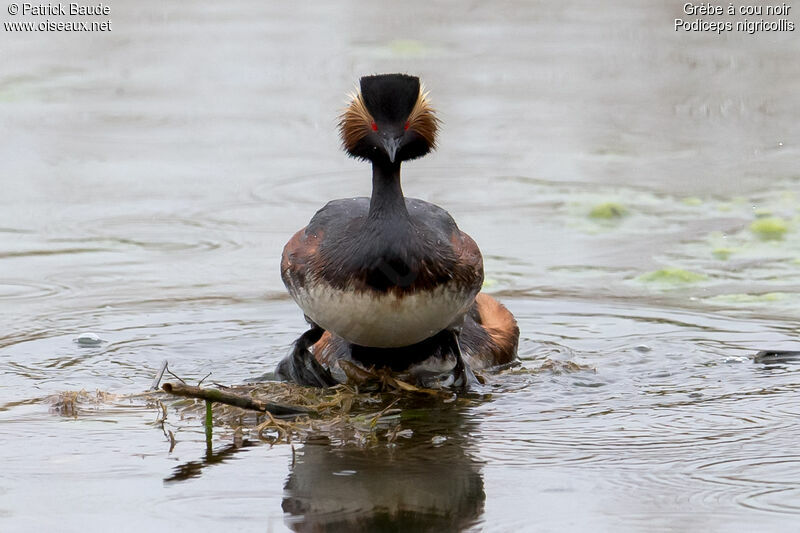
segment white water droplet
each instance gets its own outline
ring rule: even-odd
[[[103,341],[99,336],[94,333],[89,332],[85,332],[80,334],[75,340],[79,345],[84,346],[95,346],[101,344]]]

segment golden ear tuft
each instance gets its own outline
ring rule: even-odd
[[[421,84],[418,98],[408,118],[409,129],[412,129],[425,139],[431,149],[435,149],[436,135],[440,120],[437,118],[428,98],[428,93]]]
[[[348,152],[352,152],[360,141],[369,133],[374,119],[367,109],[360,92],[354,92],[349,95],[351,99],[350,103],[340,116],[339,129],[343,145]]]

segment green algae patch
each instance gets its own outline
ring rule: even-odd
[[[627,215],[627,209],[621,204],[614,202],[604,202],[593,207],[589,214],[590,218],[601,220],[612,220],[619,219]]]
[[[778,240],[782,239],[789,228],[788,223],[783,219],[776,217],[759,218],[750,224],[750,230],[756,235],[763,240]]]
[[[649,283],[656,283],[674,285],[689,284],[703,281],[707,279],[706,275],[677,268],[668,268],[647,273],[640,276],[637,279],[642,282]]]
[[[737,250],[730,248],[719,247],[712,250],[712,254],[716,259],[725,260],[729,259],[731,255],[735,253]]]
[[[4,91],[0,91],[0,102],[12,102],[18,99],[14,93],[10,91],[6,90],[2,90]]]
[[[409,39],[397,39],[399,40],[394,40],[389,43],[389,47],[394,55],[402,57],[420,57],[426,55],[427,51],[427,47],[420,41]]]
[[[787,299],[788,297],[787,293],[777,292],[773,292],[769,293],[759,294],[737,293],[719,295],[708,299],[708,301],[716,303],[733,304],[771,303],[781,301]]]
[[[701,206],[703,203],[702,199],[701,199],[697,197],[687,197],[682,199],[682,202],[684,205],[696,207],[697,206]]]

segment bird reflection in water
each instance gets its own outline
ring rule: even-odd
[[[398,437],[392,445],[382,441],[378,445],[365,449],[352,446],[333,446],[309,440],[300,450],[286,482],[283,503],[287,526],[296,531],[439,531],[461,530],[477,523],[483,512],[485,495],[479,460],[471,456],[469,437],[475,425],[466,418],[463,408],[452,406],[404,411],[402,427],[413,431],[410,437]]]
[[[478,523],[484,510],[485,495],[480,461],[472,455],[470,435],[476,432],[476,423],[469,418],[468,407],[451,404],[434,404],[413,405],[401,410],[400,425],[388,431],[395,434],[391,443],[385,428],[379,431],[379,440],[366,446],[356,444],[339,434],[309,436],[297,450],[289,466],[290,471],[285,484],[282,504],[286,525],[294,531],[441,531],[462,530]],[[225,463],[241,452],[258,445],[257,441],[239,437],[234,443],[214,451],[209,440],[204,458],[180,464],[165,480],[167,484],[200,477],[207,468]]]

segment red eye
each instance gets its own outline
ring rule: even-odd
[[[407,130],[408,130],[409,126],[409,122],[407,120],[404,125],[404,129]]]
[[[371,127],[373,131],[378,131],[378,127],[376,123],[376,122],[373,121],[371,124]]]

